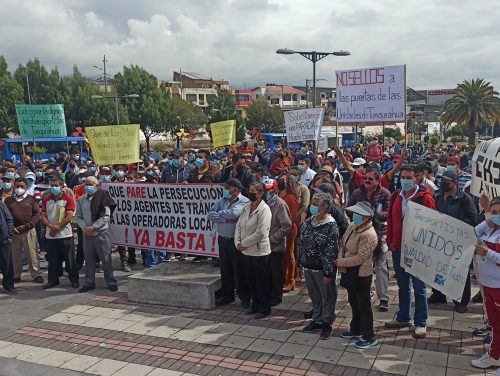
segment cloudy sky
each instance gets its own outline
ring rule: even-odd
[[[328,79],[327,85],[334,85],[334,70],[374,66],[407,64],[407,84],[417,89],[454,87],[465,78],[483,77],[500,88],[500,29],[498,20],[500,1],[492,0],[343,0],[140,0],[0,0],[0,54],[4,55],[11,69],[33,57],[37,57],[49,68],[57,66],[62,74],[70,73],[74,63],[89,77],[100,73],[93,65],[100,65],[104,53],[108,60],[108,72],[114,74],[121,70],[123,65],[138,64],[162,79],[172,79],[172,71],[179,68],[208,77],[228,79],[233,87],[248,87],[271,82],[279,84],[301,84],[312,77],[312,63],[299,55],[284,56],[275,54],[276,49],[284,47],[306,51],[315,50],[320,51],[349,50],[352,55],[348,57],[330,56],[317,63],[317,78]]]

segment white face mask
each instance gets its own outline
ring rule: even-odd
[[[16,188],[15,190],[15,194],[20,197],[21,196],[23,196],[25,194],[26,190],[22,188]]]

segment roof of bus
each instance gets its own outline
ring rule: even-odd
[[[58,141],[62,142],[69,141],[85,141],[85,137],[54,137],[50,138],[39,138],[35,139],[31,138],[7,138],[3,140],[6,142],[31,142],[35,141],[36,142],[51,142]]]

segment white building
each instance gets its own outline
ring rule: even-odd
[[[283,108],[287,107],[291,108],[302,107],[306,107],[306,93],[303,91],[293,87],[282,85],[271,86],[261,86],[254,88],[251,92],[253,100],[255,100],[262,97],[266,99],[268,105],[278,106]]]

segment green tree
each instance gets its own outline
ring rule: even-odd
[[[245,137],[245,124],[240,111],[237,110],[235,98],[233,94],[225,90],[220,90],[217,95],[212,95],[208,96],[207,101],[208,105],[205,111],[211,123],[227,120],[236,120],[236,140],[243,140]],[[207,130],[211,136],[211,128],[207,126]]]
[[[248,115],[245,124],[247,129],[253,129],[254,127],[261,132],[266,132],[279,133],[284,131],[284,119],[282,110],[279,107],[269,106],[264,98],[257,98],[251,105],[247,107],[247,111]]]
[[[168,126],[171,121],[171,108],[169,94],[164,86],[158,86],[158,81],[156,77],[142,68],[136,65],[131,65],[130,67],[124,66],[123,73],[118,73],[115,77],[115,83],[118,95],[125,95],[138,94],[139,98],[130,98],[120,99],[127,109],[131,123],[139,124],[140,128],[144,135],[146,143],[146,149],[150,152],[150,141],[151,137],[169,132]]]
[[[50,73],[45,67],[36,57],[34,60],[29,60],[25,66],[19,65],[14,73],[14,77],[19,84],[24,88],[24,103],[39,104],[53,104],[62,102],[61,93],[61,80],[57,68],[54,68]],[[29,91],[28,88],[28,82],[29,84]]]
[[[183,127],[186,132],[194,130],[195,131],[201,128],[206,128],[207,121],[207,117],[200,107],[192,103],[183,100],[177,97],[171,99],[172,116],[169,125],[169,130],[174,133]]]
[[[468,142],[471,146],[475,145],[476,139],[476,129],[480,123],[489,123],[490,121],[496,121],[500,119],[500,99],[497,92],[493,90],[489,82],[485,82],[484,79],[473,79],[470,81],[465,80],[457,86],[457,92],[453,97],[446,101],[443,108],[444,112],[441,120],[448,125],[452,123],[462,124],[466,124],[468,128]]]
[[[7,64],[3,56],[0,56],[0,137],[3,138],[7,137],[7,133],[12,132],[18,132],[18,126],[15,108],[15,104],[23,104],[23,90],[21,85],[13,78],[8,70]]]
[[[399,128],[390,128],[386,127],[384,131],[384,136],[390,138],[394,139],[396,141],[400,141],[402,138],[402,136],[401,132]]]

